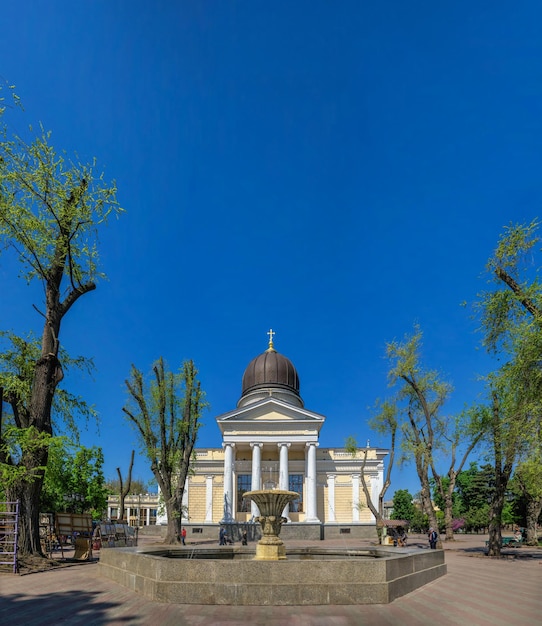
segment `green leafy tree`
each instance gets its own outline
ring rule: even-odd
[[[41,498],[41,510],[45,512],[59,512],[75,506],[76,512],[89,513],[97,520],[102,519],[107,506],[107,489],[103,472],[104,459],[102,449],[98,447],[87,448],[73,444],[65,438],[56,438],[54,444],[49,447],[49,455]],[[82,498],[74,504],[67,501],[66,496],[77,494]]]
[[[504,368],[498,374],[489,377],[491,394],[489,407],[487,407],[488,441],[493,461],[492,497],[488,507],[489,525],[489,540],[488,555],[493,556],[500,556],[502,541],[502,526],[510,522],[509,517],[504,515],[509,484],[515,464],[521,454],[521,450],[525,443],[523,436],[525,421],[525,415],[518,411],[521,401],[518,397],[519,389],[514,387]]]
[[[0,444],[0,499],[14,502],[12,494],[18,490],[38,479],[45,470],[45,466],[38,466],[28,469],[22,462],[23,458],[38,456],[52,444],[53,438],[46,433],[39,433],[33,428],[21,429],[9,424],[4,424],[2,428],[2,438]]]
[[[82,512],[88,512],[92,514],[93,518],[97,520],[102,519],[107,507],[107,490],[105,486],[105,478],[103,472],[103,468],[104,458],[102,449],[95,446],[91,448],[80,446],[76,451],[71,462],[72,468],[72,484],[75,492],[83,495]]]
[[[538,463],[541,446],[542,383],[542,293],[537,266],[534,262],[536,249],[539,245],[538,222],[534,221],[529,224],[510,225],[505,229],[487,266],[492,288],[482,293],[477,304],[484,334],[483,344],[489,352],[496,355],[502,365],[488,377],[488,404],[487,408],[488,442],[494,461],[494,475],[495,493],[490,507],[489,544],[489,556],[500,556],[502,519],[508,485],[516,463],[532,460]],[[528,524],[536,527],[536,520]]]
[[[461,512],[462,513],[471,508],[474,508],[489,503],[493,495],[493,471],[491,465],[487,464],[479,468],[477,462],[471,462],[468,469],[461,471],[457,477],[456,486]]]
[[[34,306],[42,321],[38,357],[25,361],[27,368],[22,379],[17,379],[11,371],[3,372],[0,384],[4,389],[4,400],[10,407],[14,425],[36,439],[53,434],[53,406],[58,387],[65,375],[61,354],[61,330],[63,321],[79,299],[95,289],[99,275],[98,267],[97,232],[111,214],[119,212],[114,184],[105,184],[102,175],[94,173],[95,164],[83,164],[57,152],[51,144],[51,134],[42,130],[29,141],[10,133],[5,124],[0,130],[0,247],[6,254],[13,253],[20,263],[19,276],[30,283],[36,281],[41,284],[43,296],[41,305]],[[11,499],[20,501],[20,522],[19,549],[21,554],[41,554],[39,535],[39,508],[45,468],[48,460],[48,446],[37,446],[31,452],[25,451],[17,461],[17,467],[33,478],[11,484],[7,495]],[[14,456],[4,456],[0,461],[12,465]],[[5,107],[0,109],[0,115],[5,114]]]
[[[518,520],[518,516],[515,510],[514,502],[510,500],[506,500],[503,507],[502,516],[502,522],[504,526],[516,525]]]
[[[464,470],[457,475],[456,488],[459,511],[459,515],[465,519],[466,529],[470,531],[476,531],[488,529],[489,524],[489,503],[493,500],[494,484],[494,471],[492,467],[487,464],[480,468],[476,462],[472,462],[468,469]]]
[[[0,384],[5,386],[5,390],[0,386],[0,473],[2,477],[0,484],[0,493],[2,498],[10,500],[16,499],[16,495],[27,485],[39,479],[46,466],[28,462],[29,459],[34,459],[46,452],[48,456],[51,448],[62,444],[62,437],[54,436],[44,432],[40,433],[32,426],[26,428],[22,427],[17,410],[13,411],[13,405],[2,403],[3,397],[20,398],[27,402],[31,391],[32,374],[35,361],[40,357],[40,342],[30,333],[25,339],[8,332],[0,331],[0,340],[3,344],[4,349],[0,354]],[[67,431],[76,441],[78,437],[75,415],[79,415],[87,420],[94,416],[94,410],[81,399],[74,396],[59,386],[53,398],[52,409],[57,429]],[[60,357],[65,371],[73,367],[91,369],[92,363],[82,358],[73,359],[60,348]]]
[[[489,524],[489,503],[484,503],[477,507],[468,509],[465,515],[466,525],[467,530],[476,532],[481,531],[487,531]]]
[[[391,365],[388,376],[390,386],[398,388],[394,401],[402,415],[401,424],[403,461],[414,461],[421,487],[420,496],[423,511],[427,514],[430,525],[434,527],[438,526],[436,513],[431,496],[431,478],[435,482],[444,503],[444,512],[446,539],[453,540],[453,494],[456,478],[481,437],[480,427],[481,419],[479,413],[471,412],[455,417],[448,417],[442,413],[442,408],[451,393],[451,386],[441,378],[438,372],[424,368],[421,361],[422,331],[415,325],[414,333],[400,342],[395,341],[387,344],[386,352]],[[448,469],[443,476],[437,467],[437,459],[448,459]],[[462,445],[463,451],[458,461],[458,454]]]
[[[411,532],[422,533],[427,532],[429,527],[428,517],[422,510],[415,506],[410,523],[409,529],[410,527]]]
[[[126,383],[129,394],[129,400],[123,411],[138,433],[145,454],[150,462],[151,469],[164,499],[168,522],[165,544],[178,543],[181,529],[182,499],[186,480],[189,474],[195,444],[201,421],[202,411],[206,408],[205,395],[197,378],[197,369],[192,361],[185,361],[179,373],[173,373],[167,369],[161,357],[153,366],[153,377],[147,387],[142,372],[132,365],[130,376]]]
[[[413,502],[413,497],[408,490],[398,490],[394,493],[393,500],[393,510],[392,519],[397,520],[405,520],[409,521],[413,520],[415,508]]]
[[[518,464],[511,482],[511,491],[520,496],[525,505],[526,544],[535,546],[538,545],[538,539],[537,528],[542,509],[542,451],[535,456],[531,456]]]

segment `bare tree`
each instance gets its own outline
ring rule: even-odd
[[[131,484],[132,480],[132,470],[133,468],[135,451],[132,449],[131,455],[131,459],[128,472],[127,479],[125,484],[123,483],[123,479],[120,467],[117,467],[116,469],[119,479],[119,506],[118,519],[123,521],[125,513],[125,500],[126,496],[130,493]]]
[[[373,503],[365,475],[369,447],[363,448],[363,458],[360,475],[361,483],[367,505],[371,512],[375,516],[378,539],[380,544],[382,543],[384,524],[384,497],[387,490],[391,484],[391,474],[394,463],[397,433],[397,407],[388,401],[381,404],[376,404],[379,408],[378,414],[369,422],[372,429],[382,434],[390,436],[390,451],[386,473],[382,488],[378,496],[378,506],[376,507]],[[345,447],[355,458],[359,453],[357,443],[353,436],[347,438]]]
[[[181,528],[182,500],[186,480],[189,474],[193,452],[199,428],[202,411],[207,407],[193,361],[185,361],[179,373],[175,374],[167,370],[162,357],[153,366],[153,378],[147,390],[143,375],[136,367],[132,366],[130,378],[125,382],[130,396],[130,403],[122,409],[140,435],[144,450],[163,497],[168,519],[168,525],[165,543],[175,543],[179,541]]]

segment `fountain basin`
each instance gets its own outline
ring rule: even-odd
[[[153,600],[181,604],[248,605],[316,605],[388,603],[446,574],[443,550],[383,547],[352,549],[317,548],[313,547],[288,549],[288,560],[268,561],[253,560],[254,551],[249,548],[230,547],[212,548],[124,548],[101,550],[99,568],[101,575]]]

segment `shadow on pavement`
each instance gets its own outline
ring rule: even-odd
[[[16,626],[36,623],[36,617],[40,616],[41,624],[64,622],[65,623],[82,622],[95,625],[111,624],[111,613],[107,613],[121,604],[119,603],[97,601],[96,598],[100,596],[100,592],[82,591],[67,591],[52,594],[48,593],[30,596],[20,593],[2,596],[0,612],[0,623]],[[116,623],[130,623],[138,620],[137,616],[129,617],[119,617]]]

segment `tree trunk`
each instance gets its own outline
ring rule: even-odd
[[[163,499],[167,517],[167,526],[166,535],[164,540],[164,544],[171,545],[178,543],[180,539],[181,525],[181,510],[180,503],[176,494],[172,492],[170,487],[172,483],[171,477],[164,477],[157,468],[153,468],[153,472],[159,487]]]
[[[502,537],[501,532],[501,527],[502,513],[504,505],[504,501],[505,489],[502,488],[496,489],[494,496],[489,509],[489,533],[488,556],[500,556],[501,554]]]
[[[166,509],[168,521],[166,536],[163,542],[168,545],[179,543],[179,539],[181,534],[181,510],[180,505],[174,495],[166,501]]]
[[[25,482],[9,489],[7,495],[9,501],[19,501],[18,553],[22,556],[33,554],[46,558],[46,556],[42,551],[39,529],[39,507],[35,504],[39,502],[43,481],[43,476],[31,482]]]
[[[538,546],[537,522],[542,510],[542,498],[529,498],[527,502],[526,521],[526,531],[527,535],[526,542],[529,546]]]
[[[20,503],[19,534],[18,550],[21,555],[36,554],[42,555],[39,531],[39,510],[41,493],[43,485],[43,471],[38,468],[47,466],[48,456],[48,450],[47,445],[40,445],[30,453],[25,454],[22,461],[27,473],[33,473],[35,478],[20,485],[18,489]],[[55,354],[47,354],[36,362],[29,413],[30,423],[38,432],[52,435],[51,410],[53,398],[56,387],[63,376],[61,366]]]
[[[517,447],[515,441],[506,440],[503,434],[501,410],[497,394],[493,391],[492,398],[492,432],[495,461],[494,470],[494,481],[495,485],[493,497],[489,511],[489,533],[488,556],[500,556],[502,543],[501,526],[506,491],[512,472],[515,454]]]
[[[432,503],[430,486],[426,475],[419,475],[422,487],[420,493],[422,503],[422,507],[428,518],[429,526],[436,530],[438,532],[438,524],[435,510]],[[437,548],[442,549],[442,542],[440,533],[438,533]]]
[[[362,487],[366,500],[367,505],[371,512],[375,516],[377,534],[379,545],[381,545],[384,532],[384,523],[382,511],[383,511],[383,499],[384,495],[381,491],[379,495],[379,506],[378,511],[371,500],[371,496],[365,478],[364,471],[367,452],[366,450],[364,461],[360,475]]]
[[[129,493],[131,486],[133,465],[134,461],[134,455],[136,451],[132,450],[130,464],[127,479],[126,485],[123,484],[123,480],[121,472],[119,467],[116,467],[119,478],[119,485],[120,489],[119,500],[119,507],[118,518],[121,522],[124,518],[125,510],[125,498]]]
[[[429,525],[435,529],[438,530],[437,520],[431,497],[431,491],[428,476],[421,459],[416,458],[416,465],[421,487],[420,494],[422,509],[428,516]]]
[[[444,507],[445,525],[445,541],[454,541],[453,520],[453,502],[452,495],[449,489],[445,495]],[[452,490],[453,492],[453,485]]]

